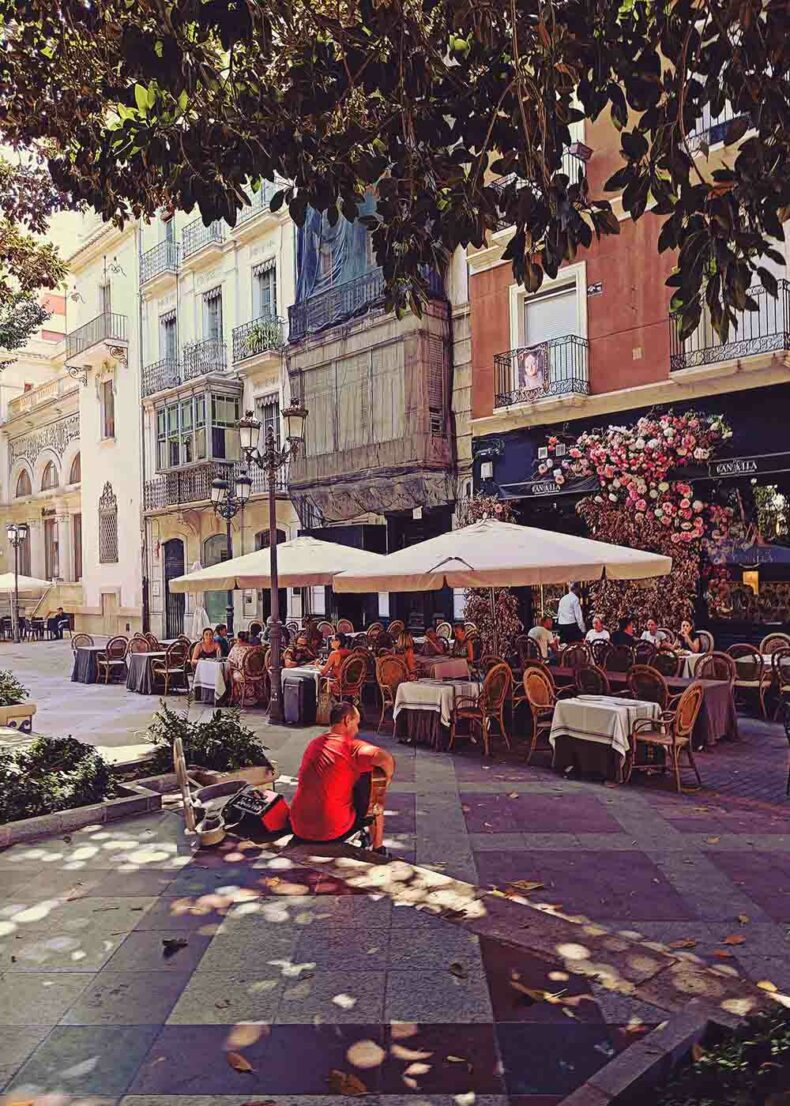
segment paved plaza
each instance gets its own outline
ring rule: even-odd
[[[741,740],[700,755],[705,791],[677,797],[659,777],[620,787],[558,778],[544,758],[527,768],[519,752],[483,762],[477,747],[462,746],[454,757],[380,738],[398,759],[397,775],[387,801],[386,841],[394,860],[380,867],[314,858],[300,850],[238,846],[197,853],[173,810],[0,852],[0,1080],[15,1103],[47,1091],[125,1106],[241,1106],[245,1103],[325,1106],[354,1091],[369,1106],[552,1106],[693,996],[726,1006],[737,975],[790,990],[790,828],[784,796],[787,744],[781,727],[741,718]],[[38,704],[37,731],[78,736],[125,760],[142,750],[142,732],[158,701],[119,688],[69,683],[71,652],[67,642],[1,646],[0,667],[13,667]],[[244,717],[270,747],[284,792],[291,792],[302,751],[316,729],[269,728],[258,711]],[[487,891],[514,893],[514,889],[540,910]],[[601,983],[602,957],[616,975]]]

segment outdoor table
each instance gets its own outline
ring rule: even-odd
[[[393,714],[396,736],[412,743],[428,745],[436,749],[446,748],[452,713],[457,697],[476,698],[480,690],[479,683],[467,680],[419,680],[402,682],[397,689]]]
[[[226,679],[226,661],[222,660],[218,661],[206,658],[197,661],[193,685],[193,695],[196,702],[200,702],[215,706],[225,695],[227,690]]]
[[[93,645],[91,646],[80,646],[75,651],[73,668],[71,678],[72,682],[96,683],[98,679],[97,657],[106,651],[106,645]]]
[[[554,751],[553,766],[559,769],[574,767],[580,771],[598,775],[621,782],[623,766],[630,749],[630,735],[633,724],[640,718],[657,719],[662,715],[658,704],[612,696],[583,695],[575,698],[563,699],[556,703],[549,737],[549,741]]]
[[[313,678],[315,682],[316,695],[318,696],[320,675],[320,670],[317,666],[311,665],[300,665],[302,666],[283,667],[281,671],[282,678],[288,675],[299,676],[303,678],[309,676]]]
[[[126,658],[127,666],[126,686],[128,690],[147,695],[156,693],[155,679],[152,669],[152,662],[157,659],[161,660],[166,657],[166,651],[149,651],[151,652],[129,653]]]
[[[416,656],[415,658],[421,677],[443,680],[449,680],[453,679],[468,680],[470,676],[468,662],[463,658],[441,657],[424,657]]]

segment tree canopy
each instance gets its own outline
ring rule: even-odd
[[[377,214],[368,218],[375,252],[396,305],[425,292],[420,266],[443,265],[456,246],[479,245],[504,221],[515,229],[507,250],[516,278],[532,291],[599,235],[619,233],[610,203],[561,171],[573,121],[608,113],[621,134],[622,166],[606,184],[621,192],[624,209],[636,221],[649,211],[662,220],[659,248],[679,250],[678,269],[669,282],[687,334],[698,322],[704,294],[716,329],[725,332],[736,310],[754,306],[747,289],[756,279],[775,294],[775,281],[760,260],[771,255],[790,201],[788,145],[788,37],[784,0],[374,0],[0,0],[0,133],[14,142],[50,144],[49,168],[57,186],[110,218],[146,217],[167,204],[232,224],[262,179],[288,181],[271,201],[301,223],[308,205],[337,218],[355,219],[366,188],[377,192]],[[712,169],[690,150],[688,135],[705,111],[717,117],[727,104],[735,114],[724,140],[733,147],[722,168]]]

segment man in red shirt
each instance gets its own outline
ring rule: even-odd
[[[330,730],[312,740],[305,750],[300,768],[297,787],[290,810],[292,828],[296,836],[304,841],[325,842],[345,840],[356,828],[360,828],[368,807],[372,769],[379,768],[385,773],[387,785],[394,774],[395,762],[389,752],[358,738],[360,714],[352,704],[344,702],[334,705],[330,714]],[[383,812],[377,814],[370,828],[372,849],[383,852]]]

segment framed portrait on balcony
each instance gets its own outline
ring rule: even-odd
[[[539,393],[545,391],[548,385],[548,349],[546,343],[518,350],[516,356],[516,389],[521,393]]]

